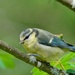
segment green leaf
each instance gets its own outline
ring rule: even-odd
[[[71,69],[75,68],[75,62],[71,62],[73,61],[75,57],[75,53],[70,52],[70,53],[67,54],[58,60],[60,60],[60,62],[65,69],[68,70],[66,69]],[[63,69],[62,68],[60,65],[60,64],[59,64],[55,66],[56,63],[55,62],[51,62],[52,65],[58,68],[59,68]]]
[[[68,62],[69,65],[75,69],[75,62]]]
[[[12,56],[9,54],[4,52],[0,52],[0,65],[4,64],[2,65],[8,68],[14,68],[15,65],[13,60],[13,56]]]
[[[69,69],[66,71],[69,75],[70,74],[75,75],[75,70]]]
[[[42,71],[37,68],[33,68],[31,72],[34,74],[32,75],[48,75],[46,72]]]
[[[2,60],[1,58],[0,60],[0,67],[1,69],[5,69],[6,67],[3,61]]]
[[[69,53],[62,57],[61,63],[62,62],[63,63],[71,60],[75,57],[75,53],[69,52],[71,53]]]

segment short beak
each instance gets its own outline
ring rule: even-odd
[[[20,44],[24,44],[24,41],[20,41],[19,45]]]

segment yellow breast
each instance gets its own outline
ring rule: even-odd
[[[38,54],[43,61],[47,61],[48,62],[52,61],[56,61],[60,59],[61,57],[67,53],[68,52],[66,52],[60,48],[56,47],[53,47],[42,45],[36,42],[34,42],[28,45],[23,44],[25,45],[23,45],[28,53]]]

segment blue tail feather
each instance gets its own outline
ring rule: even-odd
[[[70,44],[66,44],[69,46],[70,50],[70,51],[75,52],[75,46]]]

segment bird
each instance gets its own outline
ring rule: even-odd
[[[43,61],[47,62],[56,61],[58,60],[66,54],[70,52],[75,52],[75,46],[70,44],[63,40],[62,36],[64,35],[57,35],[53,34],[50,32],[42,29],[36,28],[28,28],[26,29],[20,33],[20,45],[21,43],[27,52],[28,53],[34,56],[40,60]]]

